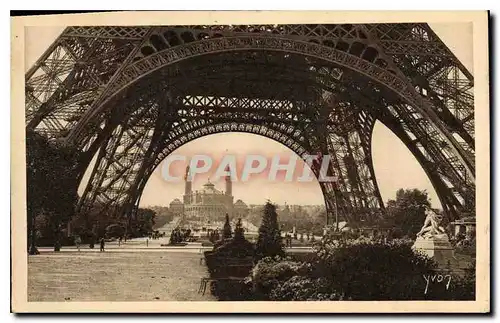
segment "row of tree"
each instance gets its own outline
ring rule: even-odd
[[[326,209],[318,207],[308,211],[300,206],[291,207],[287,206],[280,210],[276,205],[276,211],[280,221],[280,228],[284,231],[292,231],[294,227],[297,231],[306,232],[315,232],[318,236],[323,230],[326,219]],[[254,208],[250,210],[249,214],[245,219],[258,227],[262,224],[262,214],[265,209],[265,205],[263,206]]]
[[[59,250],[62,237],[62,227],[73,216],[78,198],[77,190],[79,177],[77,167],[78,154],[73,148],[60,145],[56,140],[50,141],[45,137],[32,131],[27,131],[26,136],[27,188],[27,201],[28,245],[32,254],[37,252],[36,247],[36,220],[43,218],[45,227],[43,231],[53,237],[55,250]]]
[[[37,236],[43,237],[47,241],[51,241],[57,251],[61,243],[63,227],[69,223],[74,233],[79,235],[92,237],[110,235],[146,236],[152,232],[157,218],[156,228],[173,219],[173,215],[166,207],[158,210],[140,209],[135,217],[128,219],[117,219],[106,212],[102,212],[102,207],[97,204],[85,215],[75,215],[74,213],[78,197],[77,193],[79,176],[78,169],[78,154],[73,148],[60,145],[56,140],[50,141],[45,137],[28,130],[26,138],[27,154],[27,199],[28,231],[29,246],[34,250]],[[385,215],[377,225],[393,228],[397,235],[412,237],[418,232],[425,218],[425,207],[430,207],[430,202],[427,192],[416,189],[408,190],[401,189],[397,191],[396,198],[388,201]],[[298,211],[287,212],[280,220],[283,229],[288,230],[295,226],[302,230],[307,230],[320,233],[327,215],[321,212],[313,215]],[[268,203],[262,208],[263,216],[260,222],[259,237],[257,244],[257,250],[262,249],[262,239],[266,240],[265,244],[280,240],[276,234],[281,230],[277,225],[277,217],[278,213],[274,205]],[[107,232],[111,225],[112,233]]]
[[[396,237],[415,237],[415,235],[420,229],[425,219],[425,208],[431,206],[429,195],[425,190],[413,189],[399,189],[396,193],[395,199],[388,200],[386,207],[386,212],[382,213],[371,210],[361,210],[354,214],[349,214],[350,225],[354,227],[375,226],[385,229],[390,229]],[[276,213],[279,217],[280,227],[282,231],[290,231],[294,228],[299,232],[313,232],[317,235],[322,235],[324,226],[326,221],[326,210],[321,210],[311,213],[306,212],[300,208],[293,209],[277,210],[275,206]],[[262,213],[265,213],[268,206],[264,206],[261,208],[257,208],[249,214],[247,220],[259,226],[262,224]]]
[[[244,229],[240,218],[238,220],[233,234],[228,214],[227,214],[220,238],[215,243],[214,248],[214,252],[218,254],[224,254],[228,256],[239,257],[245,257],[252,256],[257,260],[269,256],[284,256],[284,251],[280,228],[278,222],[278,217],[275,205],[267,201],[264,207],[262,215],[262,220],[259,229],[258,239],[255,245],[246,240],[244,236]]]
[[[153,230],[156,213],[150,209],[139,209],[136,215],[128,219],[118,218],[107,212],[105,207],[96,203],[93,208],[84,214],[75,214],[78,197],[78,185],[80,177],[78,167],[78,152],[72,147],[63,146],[56,140],[50,140],[43,136],[32,131],[27,131],[26,135],[27,187],[27,214],[28,244],[30,253],[35,254],[37,242],[43,245],[53,245],[55,250],[59,250],[62,243],[69,243],[68,238],[64,236],[64,231],[69,227],[72,236],[78,235],[84,241],[94,242],[100,237],[129,237],[148,236]]]
[[[431,206],[430,200],[427,192],[416,189],[399,189],[396,194],[396,199],[388,201],[385,215],[377,225],[388,231],[393,235],[388,238],[401,238],[406,237],[414,240],[416,234],[421,228],[425,219],[425,209]],[[280,256],[284,255],[281,233],[281,226],[278,222],[278,213],[274,204],[267,202],[264,206],[262,212],[262,218],[259,229],[259,234],[255,249],[255,254],[257,258]],[[230,227],[229,220],[227,217],[223,232],[223,237],[230,235]]]

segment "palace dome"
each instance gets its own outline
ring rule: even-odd
[[[203,185],[203,187],[201,191],[202,192],[205,194],[218,194],[222,195],[222,192],[216,189],[214,184],[209,181],[207,183]]]

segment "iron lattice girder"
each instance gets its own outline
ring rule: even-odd
[[[256,39],[254,36],[243,39],[237,38],[230,38],[218,39],[185,45],[177,52],[163,51],[134,63],[130,68],[123,69],[123,74],[116,79],[115,88],[110,90],[112,94],[127,84],[141,77],[148,72],[171,62],[178,61],[184,57],[191,56],[204,51],[217,52],[232,49],[266,49],[275,50],[281,46],[285,50],[302,53],[308,55],[313,52],[320,57],[327,58],[339,63],[344,64],[355,70],[375,79],[396,92],[411,104],[419,109],[426,118],[432,119],[438,130],[450,144],[469,173],[469,176],[474,177],[474,164],[461,144],[456,142],[455,138],[448,134],[444,123],[435,112],[430,101],[419,95],[412,86],[408,84],[400,78],[362,59],[351,54],[310,43],[292,42],[288,40],[273,38]],[[85,123],[98,112],[94,111],[83,119]],[[73,137],[82,130],[82,126],[74,128]]]
[[[413,109],[402,103],[393,102],[389,104],[384,99],[385,94],[374,86],[365,85],[365,88],[373,88],[371,93],[356,92],[351,89],[349,101],[360,110],[359,117],[363,119],[364,111],[369,111],[371,117],[377,119],[394,132],[405,144],[415,156],[423,168],[430,177],[445,210],[449,210],[456,215],[458,211],[457,205],[462,205],[466,202],[471,203],[471,197],[475,191],[474,183],[468,179],[464,170],[455,157],[446,150],[446,143],[435,130],[428,128],[428,123],[422,122],[424,118]],[[370,142],[366,136],[366,129],[363,129],[365,142]],[[385,108],[372,108],[375,106],[388,106]],[[361,128],[365,127],[365,123],[361,122]],[[327,133],[333,133],[333,129],[329,129]],[[460,203],[456,198],[460,198]]]
[[[163,69],[149,76],[148,82],[160,82],[165,79],[166,87],[175,86],[178,96],[234,98],[242,97],[258,99],[268,99],[286,101],[309,101],[323,85],[318,80],[321,76],[317,72],[322,66],[312,62],[299,62],[291,57],[283,63],[274,62],[275,55],[261,54],[259,56],[249,55],[241,59],[240,55],[235,59],[225,55],[207,56],[202,59],[191,59],[188,64],[177,64],[170,68]],[[335,69],[332,73],[342,73],[341,69]],[[273,56],[273,60],[268,59]]]
[[[117,38],[83,37],[70,32],[73,28],[66,29],[49,49],[26,74],[26,115],[28,127],[43,131],[52,137],[63,136],[71,129],[80,118],[82,114],[90,108],[93,102],[107,85],[113,75],[123,64],[136,45],[135,41]]]
[[[453,186],[449,188],[450,181],[442,179],[448,174],[439,171],[440,167],[441,161],[430,158],[419,148],[423,147],[407,129],[406,125],[399,120],[390,115],[379,115],[380,120],[390,128],[403,142],[412,153],[425,171],[434,187],[439,198],[444,211],[452,218],[456,218],[463,209],[474,209],[466,203],[473,203],[474,199],[466,195],[475,192],[473,184],[468,183],[466,192],[458,192]],[[458,198],[462,200],[460,202]]]
[[[214,37],[226,37],[234,35],[266,35],[266,37],[288,37],[292,39],[297,39],[320,42],[324,45],[333,45],[339,48],[338,44],[346,41],[370,44],[367,40],[367,31],[381,38],[382,47],[390,54],[397,54],[390,50],[390,46],[411,42],[415,48],[427,48],[426,55],[431,53],[444,57],[453,57],[453,61],[458,62],[445,47],[439,39],[433,35],[426,24],[376,24],[372,25],[363,25],[368,28],[363,29],[356,25],[289,25],[277,26],[271,25],[219,26],[157,27],[152,28],[144,27],[69,27],[62,36],[71,37],[105,39],[139,40],[146,35],[148,30],[151,29],[151,37],[143,42],[143,48],[149,47],[154,52],[170,47],[199,40],[205,40]],[[163,46],[152,39],[157,39],[161,35],[170,34],[175,36],[176,42],[168,42],[168,37],[161,37]],[[151,51],[140,50],[133,59],[145,56],[143,52],[151,53]],[[405,55],[423,55],[406,48]],[[330,40],[334,43],[326,42]]]
[[[97,201],[103,207],[115,207],[125,202],[127,198],[128,188],[134,181],[139,169],[141,159],[147,150],[151,135],[151,131],[148,131],[142,127],[136,128],[138,121],[143,117],[145,113],[150,113],[149,107],[142,107],[142,109],[138,109],[133,115],[128,118],[126,124],[117,126],[112,136],[101,146],[98,159],[91,176],[85,192],[80,200],[78,208],[79,212],[85,212]]]
[[[237,57],[240,50],[245,51],[281,53],[281,62],[274,54],[273,63],[280,62],[288,69],[293,65],[299,66],[295,79],[301,80],[294,86],[290,80],[282,85],[298,89],[303,85],[314,90],[302,94],[305,101],[314,102],[316,94],[321,92],[318,81],[314,84],[301,68],[305,66],[314,67],[310,60],[331,64],[330,69],[340,69],[336,79],[342,81],[334,87],[346,87],[346,80],[356,73],[372,80],[364,83],[374,86],[379,91],[368,94],[378,97],[375,101],[379,106],[367,116],[373,117],[387,106],[398,109],[396,118],[403,126],[416,145],[426,151],[425,158],[434,162],[439,175],[446,188],[441,189],[441,195],[457,194],[462,198],[474,191],[474,148],[473,77],[445,46],[426,24],[371,24],[367,25],[275,25],[215,26],[95,27],[68,27],[26,75],[26,104],[27,126],[50,137],[67,136],[68,143],[81,137],[83,147],[95,149],[100,143],[111,142],[106,137],[113,129],[113,124],[104,121],[110,114],[108,107],[118,103],[125,92],[118,92],[133,83],[137,87],[139,79],[145,79],[156,69],[161,72],[180,65],[184,62],[194,62],[198,57],[210,55],[214,57]],[[155,119],[155,113],[146,113],[125,131],[124,137],[136,138],[133,132],[143,134],[150,121]],[[221,86],[215,97],[235,97],[223,93],[225,87]],[[301,64],[291,64],[289,58],[293,52]],[[196,94],[186,91],[183,96],[206,96],[210,92]],[[341,125],[343,118],[351,118],[358,113],[348,113],[336,121]],[[302,133],[307,136],[313,130],[306,124]],[[393,95],[387,95],[386,89],[398,93],[399,98],[395,100]],[[248,63],[242,62],[242,74],[238,78],[244,79],[245,67]],[[262,87],[252,89],[255,95],[263,92]],[[211,71],[205,70],[204,77],[207,81]],[[263,60],[261,64],[271,66],[271,62]],[[358,89],[353,98],[364,93]],[[121,189],[109,186],[109,192]],[[351,125],[342,132],[354,130]],[[102,130],[104,124],[108,124],[106,132]],[[122,109],[124,116],[130,113]]]
[[[300,155],[309,154],[303,146],[312,146],[302,135],[301,128],[290,124],[262,119],[262,123],[256,123],[254,118],[248,115],[246,120],[240,118],[243,116],[234,116],[226,119],[214,114],[211,119],[195,118],[174,122],[168,118],[156,123],[156,127],[167,129],[163,136],[156,138],[161,144],[154,155],[147,157],[143,155],[127,158],[128,163],[117,160],[120,156],[126,157],[126,155],[119,155],[104,167],[108,170],[95,173],[101,175],[101,179],[96,181],[102,186],[121,183],[121,190],[113,191],[116,199],[122,200],[123,196],[128,196],[127,205],[137,204],[148,178],[156,167],[166,156],[179,147],[193,139],[213,133],[233,131],[256,133],[279,141]],[[350,174],[360,172],[352,177],[344,179],[352,185],[336,188],[341,197],[347,197],[351,194],[357,194],[354,202],[348,199],[348,209],[352,210],[360,207],[373,209],[383,206],[376,184],[368,146],[370,136],[366,134],[360,137],[357,133],[350,137],[358,140],[351,141],[353,148],[343,155],[351,158],[350,164],[354,165]],[[270,99],[266,101],[252,100],[240,101],[229,98],[220,99],[216,98],[197,98],[194,100],[186,99],[182,100],[185,104],[209,106],[217,110],[221,108],[217,104],[232,102],[233,106],[255,106],[260,105],[262,109],[252,109],[254,116],[259,114],[267,114],[274,110],[279,111]],[[101,198],[98,191],[96,196],[88,196],[86,204],[92,202],[97,198],[101,205],[107,205],[110,189],[103,189]],[[124,172],[130,169],[132,165],[140,165],[142,171],[140,176],[134,176],[131,180],[123,179]],[[332,190],[331,184],[320,184],[327,200]],[[374,119],[369,117],[369,127],[356,127],[360,130],[367,129],[370,133],[374,123]],[[337,167],[333,172],[342,177],[348,176]],[[146,127],[142,136],[148,136],[153,132]],[[123,143],[116,146],[126,146],[127,137],[119,136],[125,139]],[[336,154],[331,148],[325,154]],[[176,111],[185,109],[171,105]],[[106,147],[105,151],[113,151],[113,147]],[[368,121],[360,117],[359,122],[368,122]],[[359,144],[362,137],[363,147]],[[111,166],[112,162],[120,166]],[[107,180],[103,180],[107,176],[112,176]],[[319,136],[313,140],[320,140]],[[198,114],[204,111],[199,109]],[[148,147],[155,144],[151,142]],[[163,116],[169,116],[166,112]],[[140,150],[144,153],[145,149]]]
[[[335,91],[337,100],[352,101],[349,91],[358,91],[370,85],[358,77],[345,78],[346,74],[339,69],[313,65],[302,66],[291,72],[286,70],[272,70],[267,74],[260,74],[260,70],[256,72],[253,64],[246,66],[246,70],[241,67],[236,68],[249,78],[253,78],[255,73],[259,75],[264,86],[245,87],[246,82],[239,84],[240,80],[229,83],[227,78],[231,78],[233,69],[227,70],[217,61],[215,65],[210,65],[204,60],[195,62],[205,67],[201,70],[195,65],[187,65],[183,73],[179,73],[177,64],[173,69],[164,69],[165,73],[157,73],[143,80],[133,90],[127,91],[120,101],[113,102],[114,106],[120,107],[125,105],[121,102],[137,100],[137,93],[140,93],[143,101],[153,97],[160,91],[167,91],[181,100],[192,100],[192,102],[180,103],[178,110],[168,116],[170,120],[179,122],[192,117],[207,117],[214,113],[214,105],[218,107],[217,111],[219,120],[223,117],[222,113],[230,111],[232,114],[227,118],[237,118],[238,108],[241,113],[254,113],[256,122],[261,119],[268,119],[273,117],[269,114],[259,115],[257,109],[263,109],[267,112],[271,106],[275,107],[275,118],[281,118],[280,122],[295,123],[305,123],[316,117],[315,126],[322,120],[313,115],[315,110],[306,107],[306,101],[314,100],[321,91]],[[342,118],[332,113],[330,123],[335,123],[337,128],[346,124]],[[273,71],[281,77],[280,83],[274,85],[268,84],[270,75],[274,77]],[[219,78],[205,79],[205,70],[209,70]],[[293,108],[288,113],[285,107],[295,100]],[[266,102],[273,102],[270,106],[261,106]],[[209,62],[213,64],[214,60],[210,57]],[[338,78],[344,74],[343,81]],[[253,97],[252,106],[248,104]],[[97,121],[97,125],[104,121]],[[395,103],[401,102],[396,99]],[[290,118],[292,112],[294,117]]]
[[[368,32],[376,37],[385,53],[391,57],[403,74],[407,76],[423,95],[431,98],[436,109],[442,119],[451,131],[459,133],[469,150],[474,150],[474,124],[469,122],[473,117],[474,110],[473,95],[473,78],[471,74],[441,41],[428,25],[422,24],[401,24],[395,25],[384,24],[380,25],[366,25]]]
[[[185,143],[204,135],[226,131],[242,131],[261,134],[279,141],[300,153],[306,151],[296,144],[295,140],[291,140],[285,133],[282,123],[265,121],[265,123],[272,126],[256,125],[252,118],[247,119],[247,125],[245,125],[243,120],[236,120],[236,118],[227,118],[214,116],[213,121],[208,121],[203,118],[181,119],[169,120],[168,117],[162,119],[158,126],[169,129],[161,139],[165,146],[155,157],[153,162],[157,162],[151,170],[168,154]],[[105,177],[115,177],[108,182],[114,184],[121,181],[124,185],[131,184],[130,180],[122,180],[125,171],[131,171],[131,166],[141,162],[143,156],[137,159],[127,156],[127,150],[130,140],[126,131],[122,130],[119,138],[123,141],[119,144],[115,143],[110,147],[106,147],[104,151],[113,151],[116,149],[111,147],[124,147],[123,154],[111,154],[114,158],[110,158],[101,171],[95,173],[97,183],[103,183]],[[134,129],[142,118],[129,118],[127,125],[128,131]],[[152,132],[154,122],[150,122],[149,126],[141,125],[142,134],[149,136]],[[140,140],[143,153],[148,146],[149,139],[146,139],[146,145],[144,140]],[[153,105],[143,109],[150,112],[153,109],[157,109],[158,105]],[[116,167],[112,166],[115,162],[123,172],[117,172]],[[86,198],[90,203],[96,198],[90,197]],[[128,162],[126,163],[119,161],[122,157]],[[231,120],[231,123],[227,123],[227,120]],[[272,130],[274,126],[278,130]],[[295,132],[296,136],[300,134]]]
[[[380,77],[384,70],[373,73],[373,69],[378,70],[376,65],[370,66],[369,61],[373,61],[384,67],[391,64],[385,60],[384,56],[377,52],[378,44],[371,44],[373,37],[365,31],[369,29],[361,25],[345,25],[337,26],[305,25],[303,26],[282,27],[276,26],[247,26],[214,28],[205,26],[201,28],[204,33],[197,29],[182,32],[173,27],[155,27],[150,30],[151,38],[142,40],[141,55],[137,49],[131,56],[138,60],[131,68],[125,67],[116,73],[112,83],[105,91],[99,94],[99,98],[92,103],[91,108],[105,101],[107,96],[115,92],[131,73],[150,68],[156,64],[164,65],[170,60],[180,59],[184,55],[193,56],[199,51],[203,52],[204,50],[215,51],[224,46],[239,48],[241,45],[245,48],[254,46],[258,49],[265,49],[269,45],[274,50],[278,49],[281,43],[286,51],[304,50],[306,55],[316,52],[319,57],[332,56],[326,49],[330,47],[335,47],[335,54],[333,59],[342,62],[342,56],[337,54],[347,51],[349,60],[344,62],[355,68],[360,68],[359,72],[364,73],[368,72],[372,77],[378,78],[389,87],[396,85],[392,82],[387,82],[391,76],[387,75]],[[429,37],[428,26],[421,24],[396,24],[385,30],[383,25],[370,29],[374,31],[383,30],[382,34],[373,33],[383,38],[392,33],[394,38],[400,41],[416,40],[426,43],[430,42],[435,43],[435,39]],[[473,165],[468,156],[473,150],[469,149],[469,154],[464,153],[463,144],[455,142],[452,137],[447,138],[465,161],[473,177]],[[176,42],[163,42],[163,46],[152,39],[166,28],[168,34],[175,35]],[[408,99],[410,103],[431,107],[427,101],[416,98],[411,99],[416,93],[405,93],[402,88],[399,93]],[[223,36],[219,33],[210,33],[213,29],[229,31],[244,38],[232,38],[228,35]],[[299,35],[301,40],[291,43],[279,38],[274,38],[275,34],[281,35],[289,30],[288,39],[297,39]],[[112,27],[91,27],[90,31],[94,30],[100,38],[104,29],[110,34]],[[321,46],[314,44],[320,42],[313,37],[332,37],[330,43],[325,39],[321,42]],[[81,130],[81,125],[89,122],[87,115],[75,128]],[[119,35],[124,29],[118,26],[113,36]],[[156,53],[147,45],[156,44]],[[353,37],[357,40],[350,43],[345,41]],[[162,50],[170,46],[177,51]],[[168,56],[156,55],[162,53],[173,54]],[[260,36],[265,35],[260,41],[256,35]],[[360,58],[361,62],[356,62],[354,58]],[[144,56],[149,55],[143,59],[135,54]],[[193,36],[204,34],[202,38]],[[311,42],[299,44],[303,40]],[[72,130],[70,137],[76,133]],[[450,51],[442,53],[450,55]],[[251,30],[253,36],[248,36]],[[122,35],[126,40],[128,35]],[[402,87],[404,82],[398,82]],[[81,27],[79,32],[84,33]],[[143,62],[148,64],[140,66]]]
[[[440,175],[454,194],[459,194],[462,199],[466,199],[469,194],[475,190],[474,183],[467,177],[464,169],[460,162],[453,153],[446,142],[427,119],[426,119],[414,109],[406,104],[395,101],[388,102],[383,98],[387,95],[383,90],[372,84],[365,84],[361,86],[366,89],[371,88],[371,92],[366,90],[362,91],[357,91],[353,86],[343,93],[352,93],[343,101],[358,107],[357,110],[367,111],[374,117],[380,120],[390,129],[397,133],[395,126],[402,126],[406,134],[411,137],[411,143],[419,145],[419,151],[424,152],[426,158],[424,163],[421,163],[424,168],[431,166],[439,170]],[[388,114],[398,121],[390,121],[385,116]],[[342,114],[338,110],[334,110],[336,115]],[[333,129],[328,129],[329,134],[336,131]]]
[[[149,168],[149,172],[153,170],[159,162],[171,152],[185,143],[198,137],[213,133],[227,131],[244,131],[263,134],[269,137],[274,137],[271,134],[250,129],[263,129],[258,125],[252,125],[244,126],[244,120],[239,120],[235,117],[224,119],[218,119],[217,114],[213,114],[213,119],[216,123],[234,119],[232,125],[225,126],[214,124],[210,124],[210,119],[202,118],[198,118],[194,115],[188,120],[184,120],[174,119],[181,121],[170,131],[166,132],[166,136],[162,138],[162,142],[169,143],[166,147],[164,153],[158,153],[154,166]],[[355,184],[351,184],[355,189],[348,188],[341,190],[345,193],[341,196],[348,196],[352,195],[356,202],[363,198],[362,194],[371,193],[367,195],[368,199],[371,195],[372,203],[362,202],[358,202],[358,206],[374,205],[373,198],[379,195],[378,189],[374,190],[375,185],[372,166],[370,164],[368,167],[371,171],[369,178],[365,177],[368,172],[360,172],[365,178],[361,183],[365,184],[372,180],[372,184],[367,186],[370,188],[364,192],[360,188],[359,184],[359,179],[352,175],[348,176],[346,170],[346,164],[337,167],[336,172],[342,174]],[[208,108],[218,110],[219,104],[231,102],[234,107],[241,106],[245,101],[248,106],[249,100],[244,101],[228,98],[218,99],[220,98],[203,98],[197,97],[196,100],[184,99],[183,102],[193,106]],[[113,176],[115,178],[109,181],[113,183],[122,181],[124,191],[116,191],[116,197],[121,199],[125,196],[131,196],[124,193],[128,190],[132,181],[122,179],[123,173],[111,169],[107,176]],[[357,141],[353,143],[354,147],[360,149],[359,139],[363,140],[362,148],[369,151],[369,137],[366,133],[366,128],[364,132]],[[285,137],[278,137],[278,141],[282,142],[300,154],[302,150],[297,151],[297,146],[289,145],[296,140],[304,141],[304,137],[298,137],[293,140],[285,140]],[[136,160],[129,158],[126,159],[133,162],[128,164],[118,163],[121,170],[129,170],[131,164],[140,163],[144,156],[139,156]],[[279,130],[273,133],[279,135],[281,131],[284,133],[286,128],[283,128],[286,123],[275,123],[275,127]],[[341,158],[350,157],[349,164],[354,165],[354,159],[352,159],[352,149],[348,153],[344,152]],[[359,154],[355,157],[360,157],[361,163],[355,163],[359,166],[365,164],[367,160],[371,161],[371,157],[363,159],[363,154]],[[152,132],[148,130],[148,127],[141,126],[144,135]],[[297,131],[297,128],[288,128],[294,130],[295,136],[302,135],[302,131]],[[143,185],[150,174],[147,176],[136,177],[136,179],[143,180]],[[255,109],[253,113],[264,113],[267,109]],[[182,108],[175,108],[174,111],[187,111],[187,107]],[[270,100],[266,101],[269,106],[268,109],[274,110]],[[264,104],[255,99],[254,106]],[[227,107],[222,106],[223,114],[228,112]],[[99,200],[102,202],[110,198],[104,194],[104,198]],[[371,118],[371,126],[367,128],[369,129],[373,126],[373,118]],[[254,118],[249,118],[253,124],[255,123]],[[106,148],[105,151],[112,151],[112,148]],[[364,123],[361,123],[360,129],[364,128]],[[143,118],[134,118],[138,121],[143,120]],[[152,111],[152,107],[143,110]],[[367,118],[366,114],[359,119]],[[124,143],[117,146],[127,146]],[[201,114],[204,110],[196,111]],[[153,104],[154,107],[158,107],[158,104]],[[370,156],[369,152],[364,155]],[[167,118],[166,121],[173,122]],[[363,169],[367,169],[366,164]],[[348,141],[342,141],[343,144]],[[375,199],[375,203],[379,202]],[[133,107],[131,110],[134,111]]]

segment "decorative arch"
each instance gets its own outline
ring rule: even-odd
[[[390,89],[403,98],[406,102],[419,108],[421,99],[395,71],[385,69],[360,57],[364,50],[359,51],[354,50],[352,54],[345,51],[315,43],[286,38],[269,37],[257,35],[247,36],[212,38],[187,43],[160,51],[138,60],[125,67],[106,91],[101,97],[103,101],[95,109],[91,110],[81,118],[78,125],[68,134],[68,140],[74,140],[82,126],[91,121],[92,117],[100,113],[108,101],[125,89],[149,74],[163,67],[188,59],[203,55],[222,53],[232,51],[250,51],[254,50],[267,51],[279,51],[285,53],[293,53],[307,56],[345,67],[362,74]]]
[[[126,190],[126,196],[120,205],[107,205],[112,208],[118,206],[120,207],[112,211],[119,213],[134,213],[138,207],[142,193],[150,177],[154,171],[167,156],[178,148],[194,140],[208,135],[222,133],[247,133],[259,135],[277,142],[288,148],[296,154],[302,159],[306,161],[307,156],[313,154],[306,147],[307,142],[297,133],[293,133],[287,129],[277,126],[270,126],[262,124],[239,123],[235,122],[211,123],[199,123],[195,121],[191,124],[188,123],[180,125],[181,130],[169,139],[169,144],[162,146],[161,152],[156,152],[153,159],[148,159],[146,155],[142,158],[144,161],[138,171],[139,176],[135,177],[136,181],[132,183]],[[326,200],[330,198],[333,193],[331,185],[319,182],[325,199],[325,205],[328,207]],[[87,197],[93,200],[80,200],[80,212],[85,212],[87,207],[94,203],[96,196],[91,194]],[[316,177],[320,174],[318,165],[312,164],[311,169]],[[102,212],[106,211],[106,205]]]
[[[176,138],[171,145],[165,147],[162,151],[151,164],[147,166],[143,176],[141,177],[136,189],[130,197],[130,202],[129,206],[132,212],[139,207],[141,197],[144,189],[150,177],[156,169],[167,156],[180,147],[190,142],[205,136],[222,133],[246,133],[259,135],[279,143],[288,148],[296,154],[304,161],[311,153],[298,141],[284,132],[283,129],[276,129],[262,125],[228,122],[223,123],[204,125],[188,133],[183,133]],[[325,200],[328,195],[327,187],[320,184]],[[318,169],[311,166],[311,169],[316,177],[318,174]]]
[[[416,92],[414,87],[409,84],[393,70],[382,68],[361,57],[365,54],[364,45],[357,43],[351,46],[352,54],[337,49],[314,43],[287,38],[270,37],[253,35],[251,36],[223,37],[190,42],[157,52],[126,66],[101,96],[95,108],[87,111],[81,118],[77,125],[71,130],[67,138],[70,142],[78,138],[86,125],[91,123],[92,119],[104,110],[107,102],[125,89],[149,74],[161,68],[184,60],[202,55],[221,53],[232,51],[245,51],[252,50],[275,51],[298,54],[308,56],[344,67],[366,76],[392,91],[403,99],[408,104],[415,108],[421,115],[429,121],[447,143],[464,166],[471,179],[475,180],[475,170],[473,162],[463,148],[439,120],[438,116],[433,110],[430,102]]]
[[[369,139],[375,120],[381,120],[411,147],[433,182],[441,187],[440,191],[452,211],[460,207],[452,196],[457,194],[464,198],[473,195],[475,174],[473,136],[474,129],[470,90],[473,86],[473,78],[425,24],[361,25],[290,25],[114,27],[70,27],[26,75],[27,103],[27,128],[36,128],[43,120],[44,126],[37,131],[63,136],[68,144],[83,142],[83,146],[91,146],[81,165],[99,148],[98,164],[82,200],[86,201],[87,193],[98,194],[119,206],[132,203],[120,183],[130,181],[134,183],[144,174],[140,162],[127,167],[112,165],[117,159],[132,160],[142,155],[148,164],[161,154],[164,147],[150,145],[163,138],[178,125],[169,124],[166,131],[158,121],[170,117],[165,115],[179,110],[179,106],[168,109],[159,109],[160,102],[152,102],[145,96],[138,98],[137,92],[147,91],[153,77],[161,71],[175,69],[184,62],[228,54],[236,56],[251,52],[279,54],[285,58],[293,55],[342,70],[341,81],[334,84],[336,76],[329,73],[323,81],[308,82],[315,94],[307,98],[305,106],[313,112],[304,123],[309,125],[299,129],[309,150],[332,153],[336,156],[335,172],[342,175],[340,188],[346,207],[365,207],[380,199],[371,164]],[[167,90],[165,102],[186,105],[175,101],[190,94],[176,95]],[[333,199],[330,187],[326,203],[332,204]],[[448,107],[442,96],[455,102]],[[55,87],[42,85],[45,80],[54,83]],[[207,92],[191,95],[207,98]],[[426,57],[431,51],[438,59]],[[229,96],[219,93],[213,96],[220,98]],[[331,80],[331,89],[323,87]],[[125,102],[128,95],[132,98],[132,103]],[[196,115],[198,122],[207,118]],[[346,99],[336,97],[350,93]],[[106,173],[112,167],[113,177]],[[246,119],[237,121],[244,124]],[[421,62],[430,63],[418,66]]]

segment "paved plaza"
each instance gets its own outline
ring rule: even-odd
[[[136,252],[113,250],[114,252],[100,252],[96,250],[85,249],[80,252],[63,248],[63,252],[56,253],[42,250],[41,255],[28,256],[28,301],[181,301],[205,301],[216,300],[208,292],[204,295],[198,294],[198,290],[201,277],[207,276],[207,268],[200,263],[200,254],[196,252],[172,252],[165,250]]]

